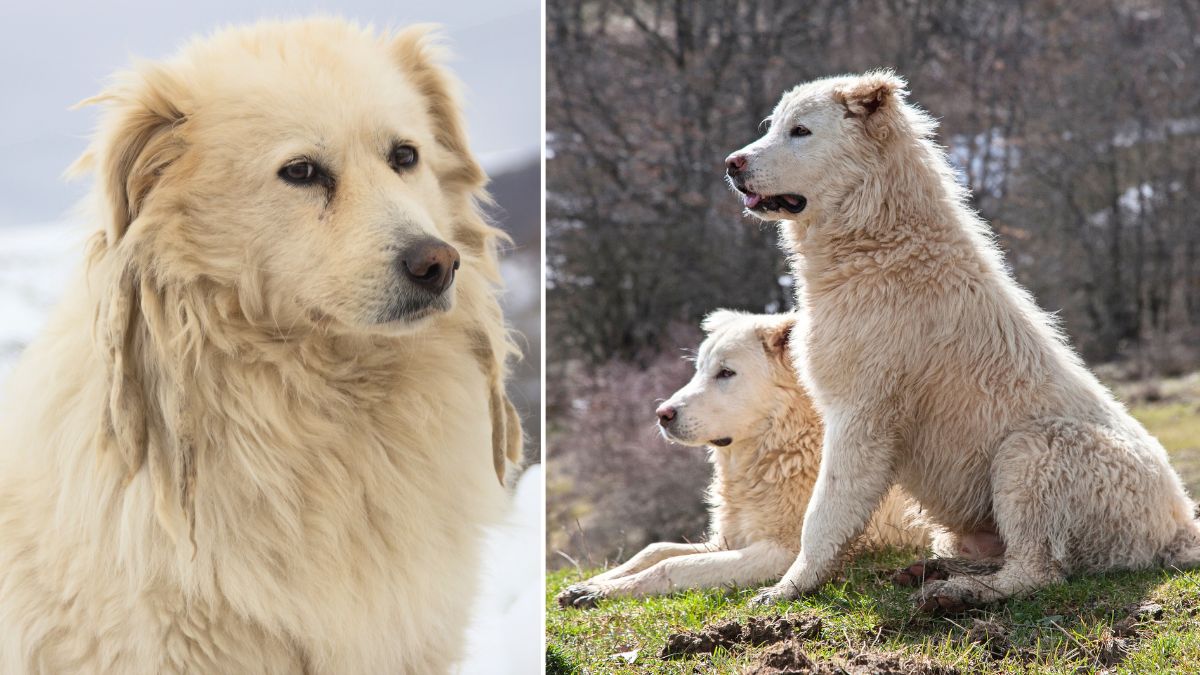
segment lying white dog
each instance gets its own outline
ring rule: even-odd
[[[587,607],[604,597],[642,597],[692,588],[753,585],[780,576],[797,554],[804,513],[820,466],[821,421],[795,371],[788,353],[789,336],[797,320],[796,314],[756,315],[720,310],[710,314],[702,324],[707,336],[698,352],[695,377],[657,409],[661,432],[666,439],[686,446],[708,446],[715,473],[709,491],[711,506],[710,536],[707,542],[695,544],[662,542],[649,545],[623,565],[564,590],[557,598],[561,606]],[[928,541],[924,528],[907,523],[907,499],[894,491],[877,510],[862,539],[863,546],[917,548]]]
[[[925,517],[957,537],[961,554],[991,559],[990,572],[929,582],[915,598],[923,608],[952,610],[1032,591],[1077,572],[1200,565],[1200,533],[1190,501],[1160,444],[1117,403],[1070,349],[1051,321],[1008,273],[984,223],[967,207],[944,153],[932,143],[933,119],[905,101],[904,81],[887,71],[812,81],[785,94],[773,112],[765,136],[728,157],[728,175],[752,215],[781,220],[801,285],[798,303],[807,310],[796,361],[826,423],[821,469],[805,519],[800,554],[780,582],[757,598],[766,603],[812,591],[830,577],[844,547],[859,535],[881,498],[897,482],[919,501]]]

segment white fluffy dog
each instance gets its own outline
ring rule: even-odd
[[[718,309],[702,323],[707,336],[697,353],[695,377],[657,409],[662,436],[681,445],[708,446],[715,473],[708,495],[712,507],[709,541],[696,544],[662,542],[651,544],[621,566],[564,590],[557,599],[562,606],[587,607],[604,597],[642,597],[692,588],[743,586],[765,582],[782,574],[797,554],[804,514],[820,465],[822,422],[793,368],[788,349],[789,337],[799,319],[796,314],[756,315]],[[869,524],[861,542],[867,547],[917,548],[927,544],[925,529],[906,523],[907,501],[897,490],[885,498]]]
[[[505,360],[512,350],[497,302],[497,232],[477,211],[486,178],[466,145],[454,84],[437,60],[424,27],[384,36],[334,19],[232,28],[191,44],[172,61],[142,64],[94,100],[108,108],[102,127],[82,167],[95,169],[102,215],[85,270],[12,376],[0,427],[0,673],[434,673],[448,670],[459,654],[478,565],[481,528],[502,515],[507,499],[499,479],[520,452],[520,426],[504,394]]]
[[[796,362],[826,422],[822,464],[806,515],[800,554],[779,583],[758,595],[759,603],[789,598],[814,590],[830,576],[843,548],[860,533],[881,497],[897,482],[919,501],[925,516],[957,538],[962,554],[994,559],[989,573],[927,582],[915,598],[923,608],[952,610],[1028,592],[1076,573],[1160,565],[1182,567],[1200,564],[1200,533],[1188,498],[1161,445],[1115,401],[1067,345],[1051,320],[1009,275],[984,223],[967,207],[944,153],[932,143],[933,120],[905,101],[904,81],[887,71],[813,81],[786,93],[771,115],[765,136],[728,157],[728,174],[751,214],[781,220],[801,285],[798,300],[808,314]]]

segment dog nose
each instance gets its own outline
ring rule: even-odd
[[[441,294],[453,283],[455,272],[460,267],[460,257],[458,251],[448,243],[432,237],[425,237],[407,246],[400,254],[400,267],[404,276],[415,285],[434,294]]]
[[[657,408],[656,412],[660,425],[665,427],[676,418],[677,412],[675,408],[665,404]]]
[[[733,154],[726,159],[726,165],[727,175],[732,177],[743,171],[745,168],[747,161],[745,155]]]

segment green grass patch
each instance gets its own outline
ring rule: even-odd
[[[1130,412],[1163,444],[1169,454],[1173,465],[1179,473],[1193,498],[1200,497],[1200,400],[1182,400],[1156,404],[1144,404],[1133,407]]]
[[[546,601],[548,644],[554,673],[737,673],[752,664],[765,648],[745,648],[671,661],[658,657],[670,633],[698,629],[715,622],[758,615],[814,613],[825,623],[821,636],[804,644],[804,650],[812,659],[844,658],[862,653],[897,653],[958,668],[961,672],[1038,673],[1092,672],[1103,666],[1107,651],[1112,653],[1113,626],[1129,614],[1128,607],[1151,601],[1163,605],[1162,619],[1146,619],[1132,636],[1120,643],[1124,656],[1115,664],[1117,672],[1200,672],[1200,572],[1179,573],[1160,570],[1081,577],[1021,600],[1012,600],[956,617],[938,618],[916,613],[908,600],[909,590],[896,588],[890,582],[891,571],[908,562],[912,555],[876,554],[862,557],[846,567],[843,577],[812,595],[776,608],[750,609],[747,604],[755,589],[691,591],[645,600],[611,599],[590,610],[561,610],[553,599],[561,589],[599,571],[561,570],[549,576]],[[1003,625],[1008,634],[990,647],[966,638],[976,619]]]

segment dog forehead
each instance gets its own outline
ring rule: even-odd
[[[697,368],[701,369],[707,366],[762,351],[752,323],[748,321],[733,320],[715,330],[701,345],[697,357]]]
[[[194,97],[195,114],[216,119],[257,115],[272,116],[280,123],[292,121],[299,125],[320,123],[339,128],[374,126],[385,123],[430,127],[429,103],[411,76],[393,57],[383,39],[346,26],[318,22],[314,24],[268,24],[229,32],[189,46],[176,62]]]
[[[364,151],[372,155],[384,151],[398,141],[410,142],[425,150],[435,147],[434,124],[423,96],[398,74],[374,91],[357,91],[334,83],[298,82],[275,84],[268,91],[251,86],[230,88],[217,93],[207,100],[197,99],[197,107],[189,122],[190,134],[207,153],[233,152],[241,156],[247,149],[271,155],[285,151],[302,154],[314,152],[335,162],[347,152]]]
[[[833,85],[820,81],[798,86],[784,94],[781,98],[772,114],[772,119],[793,119],[811,113],[831,110],[837,105],[833,95]]]

